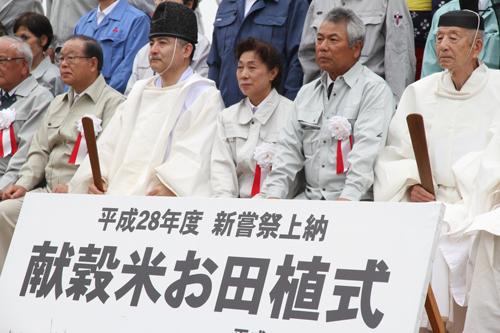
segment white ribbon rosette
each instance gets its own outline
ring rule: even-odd
[[[0,111],[0,131],[1,129],[0,138],[0,156],[5,157],[9,155],[9,154],[14,155],[17,151],[17,144],[14,131],[12,124],[16,118],[16,113],[15,108],[12,109],[8,108]]]
[[[275,143],[271,143],[263,142],[263,143],[255,148],[254,153],[254,158],[257,162],[258,165],[263,169],[270,169],[273,163],[276,151],[276,145]]]
[[[351,125],[348,120],[344,117],[340,116],[335,116],[329,119],[328,129],[332,132],[332,137],[335,137],[337,140],[342,141],[349,139],[352,129]]]
[[[254,159],[256,160],[257,164],[254,179],[251,195],[251,197],[259,193],[263,183],[264,179],[266,178],[272,167],[276,151],[276,144],[272,143],[262,142],[262,144],[256,147],[254,151]]]
[[[77,139],[69,161],[70,164],[80,165],[83,161],[87,153],[87,147],[84,135],[83,124],[81,118],[78,122],[77,127],[79,134]],[[102,120],[98,118],[92,114],[85,114],[83,118],[87,117],[92,119],[94,127],[95,136],[97,137],[100,132],[102,132],[102,128],[101,126]]]
[[[348,120],[344,117],[340,116],[335,116],[329,119],[328,129],[332,132],[332,137],[338,140],[337,143],[337,175],[348,171],[349,165],[347,157],[350,152],[352,148],[352,127]]]

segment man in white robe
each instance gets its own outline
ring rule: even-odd
[[[210,170],[210,161],[211,149],[216,130],[216,117],[224,107],[220,93],[213,82],[193,72],[190,63],[193,47],[197,40],[196,18],[194,12],[186,6],[173,2],[164,2],[159,5],[153,16],[150,39],[150,58],[152,70],[160,74],[148,79],[139,81],[135,84],[126,102],[117,109],[115,116],[98,142],[98,148],[105,193],[115,195],[150,195],[211,197]],[[69,184],[69,193],[83,193],[102,194],[93,183],[88,157]]]
[[[484,21],[476,13],[464,11],[452,11],[441,16],[437,36],[436,48],[440,66],[448,70],[427,77],[409,86],[404,92],[396,113],[391,123],[386,147],[381,152],[375,170],[374,196],[376,201],[403,201],[426,202],[435,200],[447,204],[442,233],[434,263],[432,284],[441,314],[449,327],[454,322],[463,324],[464,309],[454,306],[453,298],[458,305],[466,305],[466,269],[471,239],[467,237],[461,237],[468,222],[467,215],[477,176],[477,165],[472,158],[485,148],[491,137],[488,133],[489,129],[499,124],[500,82],[500,73],[489,69],[477,58],[482,50],[484,33]],[[422,189],[406,120],[407,114],[418,113],[423,114],[431,164],[435,196]]]

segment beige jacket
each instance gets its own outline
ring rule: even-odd
[[[116,109],[125,99],[122,95],[107,85],[102,75],[99,75],[95,82],[89,87],[85,94],[73,103],[74,91],[71,86],[67,93],[57,96],[50,105],[42,123],[35,133],[26,161],[19,173],[19,179],[15,184],[22,186],[28,191],[33,189],[45,178],[49,187],[53,189],[56,185],[68,183],[78,168],[78,165],[68,163],[79,133],[77,129],[77,122],[86,114],[94,114],[97,118],[102,119],[103,130],[107,125]]]
[[[292,107],[293,102],[278,94],[274,88],[270,94],[268,99],[261,104],[255,114],[253,114],[248,98],[224,110],[219,114],[217,124],[217,133],[212,151],[212,172],[211,176],[212,188],[212,196],[219,197],[250,198],[255,174],[256,164],[254,157],[254,149],[263,142],[276,143],[281,129]]]

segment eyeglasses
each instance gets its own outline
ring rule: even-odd
[[[17,60],[21,60],[26,58],[22,57],[17,57],[15,58],[0,58],[0,65],[3,65],[6,61]]]
[[[65,60],[66,60],[68,64],[73,64],[76,60],[77,58],[90,59],[93,57],[76,56],[70,55],[68,56],[60,56],[57,60],[60,66]]]

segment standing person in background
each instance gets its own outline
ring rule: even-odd
[[[14,34],[29,45],[33,54],[33,62],[31,68],[31,73],[35,78],[39,84],[45,87],[55,96],[64,92],[64,84],[60,75],[59,68],[52,63],[50,57],[44,54],[51,43],[53,36],[52,28],[48,19],[43,15],[31,12],[26,12],[17,19],[14,25]]]
[[[449,11],[460,10],[471,10],[480,14],[484,20],[485,35],[483,48],[481,53],[478,58],[484,62],[489,69],[500,69],[500,39],[498,19],[500,19],[496,14],[493,8],[491,0],[453,0],[448,3],[443,5],[440,9],[436,11],[433,17],[432,24],[425,48],[422,66],[422,78],[444,70],[439,64],[438,57],[436,53],[436,35],[438,28],[438,23],[441,16]]]
[[[351,9],[364,22],[366,29],[366,37],[360,59],[361,63],[386,80],[395,95],[400,98],[405,88],[410,84],[414,82],[416,65],[413,32],[413,25],[406,1],[401,0],[313,0],[309,8],[305,22],[299,52],[299,57],[304,73],[304,84],[320,77],[320,70],[315,61],[315,46],[318,29],[326,14],[332,9],[336,7]]]
[[[155,75],[155,73],[151,68],[149,60],[150,45],[146,44],[137,54],[134,60],[132,72],[131,76],[127,84],[125,95],[128,96],[134,84],[139,80],[151,77]],[[198,42],[195,48],[190,67],[203,77],[208,77],[208,67],[207,60],[210,50],[210,42],[206,37],[198,32]],[[155,2],[157,7],[161,3],[167,1],[173,1],[187,6],[193,10],[198,9],[198,0],[156,0]]]
[[[1,29],[9,35],[13,35],[13,29],[15,20],[17,19],[19,15],[25,12],[34,12],[44,14],[44,12],[41,0],[0,0],[0,25],[2,25],[4,29]]]
[[[75,27],[74,34],[80,34],[95,38],[102,47],[104,55],[104,64],[101,72],[105,79],[107,84],[121,93],[125,92],[126,86],[132,72],[133,60],[140,49],[149,42],[148,37],[150,29],[150,17],[141,11],[128,4],[126,0],[99,0],[99,6],[98,8],[83,16]]]
[[[301,36],[302,28],[306,13],[308,4],[306,0],[223,0],[220,4],[215,18],[212,45],[208,59],[209,71],[209,78],[215,81],[221,93],[227,107],[239,102],[244,96],[239,89],[236,75],[237,65],[233,56],[234,46],[242,39],[251,36],[259,40],[265,41],[273,45],[281,54],[283,65],[283,78],[282,85],[278,88],[278,92],[293,101],[302,84],[302,78],[303,74],[297,54]]]
[[[406,0],[408,5],[409,10],[412,18],[414,30],[415,47],[416,63],[416,67],[415,80],[421,79],[420,78],[422,67],[422,62],[425,45],[429,32],[432,20],[432,0]]]
[[[58,56],[60,50],[69,37],[73,34],[74,29],[77,23],[83,15],[95,9],[99,4],[99,0],[45,0],[46,10],[46,15],[49,19],[53,29],[54,37],[46,54],[51,57],[53,63]]]

